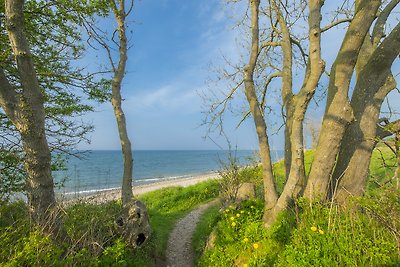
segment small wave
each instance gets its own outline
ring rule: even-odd
[[[133,185],[133,186],[137,186],[155,183],[165,181],[177,180],[181,179],[185,179],[193,177],[211,174],[215,173],[215,171],[210,171],[210,172],[191,174],[182,175],[176,176],[161,177],[151,178],[146,178],[138,180],[134,180]],[[121,189],[121,187],[108,187],[110,188],[91,189],[75,191],[70,191],[58,192],[56,193],[61,193],[61,194],[66,196],[77,195],[87,195],[104,192]]]
[[[61,193],[64,195],[82,194],[87,194],[103,192],[108,191],[116,190],[120,189],[119,187],[115,187],[113,188],[108,188],[98,189],[94,189],[78,191],[67,192]]]

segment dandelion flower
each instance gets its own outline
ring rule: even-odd
[[[246,236],[243,240],[243,242],[247,243],[249,240]]]
[[[234,223],[233,221],[231,224],[232,227],[235,227],[236,225],[235,221]]]
[[[240,216],[239,212],[237,215],[236,213],[236,217],[240,217]]]
[[[248,264],[244,263],[246,264],[243,264],[243,267],[248,267]]]
[[[316,226],[312,226],[310,229],[312,230],[310,231],[316,232],[318,230]]]
[[[233,217],[230,217],[230,220],[233,220],[231,221],[235,220],[235,217],[231,216]]]
[[[258,249],[259,248],[259,244],[258,243],[254,243],[253,246],[254,249]]]
[[[324,231],[320,229],[319,228],[319,232],[322,236],[324,233]]]

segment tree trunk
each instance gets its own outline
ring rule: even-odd
[[[261,161],[263,169],[264,194],[265,202],[265,213],[274,206],[277,199],[277,195],[273,176],[269,142],[268,143],[267,128],[266,123],[264,119],[264,115],[260,106],[256,93],[253,77],[258,55],[259,43],[259,32],[258,17],[260,0],[251,0],[252,24],[252,38],[251,43],[252,43],[249,63],[244,70],[244,78],[245,92],[250,108],[251,113],[253,117],[255,125],[259,143]]]
[[[371,156],[376,144],[377,128],[382,103],[389,92],[396,88],[396,82],[391,72],[391,67],[394,60],[400,52],[400,23],[383,42],[380,46],[375,49],[368,60],[360,70],[351,103],[355,116],[355,120],[347,129],[344,137],[332,181],[330,191],[330,197],[334,197],[339,202],[344,204],[348,196],[358,196],[363,194],[366,184]]]
[[[123,206],[127,206],[132,201],[133,195],[132,188],[133,166],[133,160],[131,144],[127,131],[125,115],[122,109],[121,92],[121,84],[124,77],[127,59],[127,41],[125,29],[125,2],[120,0],[119,7],[116,6],[114,1],[111,1],[114,14],[118,24],[119,48],[119,60],[117,68],[114,71],[114,77],[112,83],[112,100],[111,100],[118,127],[119,136],[123,155],[124,168],[121,195],[122,202]]]
[[[367,33],[374,19],[381,2],[382,1],[370,1],[364,0],[360,2],[355,15],[348,29],[338,55],[331,71],[330,81],[328,89],[328,98],[317,148],[305,190],[303,195],[311,199],[316,197],[323,199],[327,198],[328,187],[336,160],[339,151],[343,136],[348,125],[354,118],[351,106],[348,100],[348,93],[351,79],[358,55]]]
[[[125,25],[125,19],[128,14],[125,10],[125,0],[118,0],[118,7],[115,0],[109,0],[118,25],[119,49],[119,59],[117,67],[113,64],[113,60],[110,58],[114,73],[114,77],[112,81],[112,98],[111,100],[118,127],[119,136],[123,155],[124,169],[121,193],[121,197],[123,208],[121,216],[116,218],[116,222],[125,239],[129,241],[133,247],[140,247],[146,242],[151,233],[151,229],[146,206],[133,198],[132,184],[133,176],[133,162],[132,149],[127,130],[125,115],[122,108],[121,87],[122,81],[125,75],[126,64],[127,60],[127,41]],[[130,3],[133,5],[133,1]]]
[[[309,103],[316,89],[319,80],[324,69],[324,63],[321,58],[320,37],[320,26],[322,1],[317,0],[309,2],[310,15],[309,16],[309,25],[310,55],[303,86],[297,95],[292,95],[292,88],[285,88],[285,84],[292,84],[286,80],[293,78],[290,76],[283,76],[282,96],[284,97],[284,102],[291,105],[286,107],[290,123],[285,126],[291,128],[284,133],[290,134],[289,139],[286,136],[285,140],[290,142],[291,151],[289,169],[286,183],[283,191],[272,210],[269,210],[264,224],[268,227],[274,223],[278,214],[282,211],[287,209],[291,201],[296,198],[305,185],[304,150],[303,124],[306,111]],[[278,18],[278,21],[282,31],[282,48],[284,56],[284,73],[291,69],[291,45],[289,32],[283,16],[275,2],[272,2]],[[290,97],[290,100],[285,98]]]
[[[291,137],[292,133],[293,117],[293,106],[290,102],[286,108],[286,113],[285,130],[284,134],[285,138],[284,142],[284,154],[285,174],[285,179],[287,180],[289,176],[290,172],[291,165],[292,159],[292,154]]]
[[[400,172],[400,132],[397,132],[395,136],[395,143],[396,161],[396,168],[394,176],[396,184],[396,190],[399,190],[400,186],[400,182],[399,178]]]
[[[17,129],[21,135],[25,156],[25,162],[27,194],[30,209],[30,213],[34,221],[46,232],[55,234],[59,233],[61,225],[59,216],[55,213],[56,205],[53,180],[51,174],[51,156],[46,138],[45,129],[45,122],[44,101],[34,67],[29,47],[24,31],[23,0],[5,0],[6,26],[14,56],[16,61],[22,87],[22,96],[18,99],[14,96],[14,101],[18,101],[17,106],[13,108],[9,106],[6,111],[15,124]]]

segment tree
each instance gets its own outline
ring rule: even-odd
[[[127,130],[125,115],[122,108],[122,104],[121,91],[122,83],[125,73],[127,58],[127,49],[126,23],[125,21],[133,6],[133,1],[131,2],[131,6],[127,12],[125,9],[125,1],[123,0],[118,1],[118,6],[114,0],[110,0],[112,10],[117,22],[118,26],[117,30],[119,39],[119,60],[117,66],[113,63],[112,57],[110,60],[114,75],[112,82],[112,96],[111,100],[115,116],[117,122],[123,156],[124,162],[124,168],[121,195],[123,205],[125,206],[132,201],[133,196],[132,187],[133,165],[132,149]]]
[[[49,227],[48,222],[51,221],[56,204],[54,193],[53,182],[51,174],[51,157],[45,133],[45,121],[44,100],[34,67],[30,50],[24,31],[24,19],[23,14],[24,0],[13,1],[7,0],[5,2],[6,27],[9,37],[11,46],[20,76],[22,90],[21,95],[17,95],[16,90],[8,80],[3,69],[0,70],[0,74],[1,94],[0,103],[7,115],[16,127],[21,136],[25,153],[25,166],[28,198],[29,202],[30,210],[34,220],[40,225],[44,227]],[[48,229],[51,233],[54,230]],[[55,225],[56,230],[59,227]]]
[[[104,30],[99,27],[99,21],[83,18],[86,29],[89,34],[89,40],[91,47],[97,50],[97,44],[106,51],[112,75],[111,86],[111,102],[116,120],[119,134],[123,157],[124,167],[122,182],[122,191],[121,198],[124,206],[132,200],[133,196],[132,188],[133,164],[132,147],[127,130],[125,114],[122,108],[122,99],[121,94],[122,82],[124,78],[126,69],[128,47],[128,43],[126,31],[127,24],[126,20],[133,8],[134,1],[130,1],[129,7],[127,9],[125,0],[107,0],[105,4],[107,6],[108,12],[103,15],[108,16],[110,12],[114,17],[116,21],[116,28],[113,32],[112,37]],[[117,40],[114,39],[118,36]]]
[[[32,218],[44,231],[57,234],[60,227],[59,215],[54,214],[56,207],[51,169],[51,151],[69,153],[69,149],[82,140],[91,127],[69,118],[92,110],[91,106],[81,103],[81,97],[72,91],[78,89],[97,99],[106,99],[104,79],[97,82],[95,73],[87,73],[84,69],[71,66],[71,62],[80,58],[83,50],[79,28],[81,22],[76,14],[79,11],[91,16],[99,10],[95,3],[89,5],[75,2],[63,1],[52,2],[44,1],[2,1],[1,13],[3,18],[1,31],[2,63],[0,67],[0,115],[2,130],[2,150],[7,152],[2,159],[2,164],[14,172],[2,172],[1,180],[24,176],[26,185],[24,189],[26,190]],[[21,159],[24,159],[24,171],[20,170]],[[3,161],[13,156],[13,160]]]
[[[128,43],[126,32],[127,24],[126,20],[133,8],[134,0],[130,1],[128,9],[125,0],[107,0],[107,6],[116,20],[117,26],[113,33],[111,39],[107,34],[107,32],[100,29],[95,20],[85,20],[85,26],[91,38],[89,41],[93,40],[98,44],[106,51],[111,67],[111,72],[113,75],[111,83],[111,101],[117,123],[123,157],[124,167],[121,192],[121,197],[123,208],[123,214],[116,221],[125,236],[133,246],[140,246],[146,241],[149,236],[151,231],[146,207],[143,203],[133,198],[132,184],[133,178],[133,163],[132,148],[126,125],[126,120],[124,112],[122,108],[122,99],[121,94],[122,82],[125,75],[127,59]],[[117,55],[114,55],[114,50],[118,51]],[[117,33],[118,40],[114,39]],[[92,47],[96,48],[93,43]]]
[[[387,4],[377,17],[375,24],[372,29],[372,33],[368,33],[362,45],[361,50],[356,63],[356,71],[357,79],[350,105],[353,111],[354,118],[346,128],[338,155],[338,159],[333,174],[329,189],[330,198],[335,198],[338,202],[345,203],[347,196],[359,196],[363,194],[366,185],[368,174],[368,168],[372,152],[375,147],[378,140],[388,135],[392,135],[399,131],[399,122],[387,126],[392,131],[386,131],[378,134],[381,106],[387,94],[396,88],[396,81],[391,72],[393,62],[400,52],[400,26],[399,24],[392,30],[388,36],[385,36],[384,27],[391,12],[400,1],[395,0]]]
[[[288,207],[293,200],[302,195],[309,198],[332,199],[334,195],[327,192],[338,188],[336,200],[344,199],[340,195],[345,191],[358,196],[365,187],[370,157],[376,142],[380,109],[385,96],[396,87],[390,71],[394,60],[400,52],[398,26],[383,31],[387,18],[399,1],[394,0],[386,4],[381,1],[355,1],[355,7],[348,0],[336,11],[335,20],[325,27],[320,27],[322,16],[321,9],[325,1],[316,0],[303,1],[286,2],[271,0],[260,6],[260,1],[249,1],[251,16],[244,16],[250,18],[251,39],[248,51],[248,64],[241,68],[243,72],[243,80],[238,79],[237,84],[223,100],[218,102],[211,111],[217,116],[221,115],[233,95],[243,82],[250,109],[241,120],[252,114],[258,137],[263,167],[265,200],[264,222],[268,228],[275,220],[278,213]],[[321,56],[321,33],[328,34],[329,30],[343,23],[349,24],[338,54],[330,70],[327,100],[320,134],[310,174],[306,177],[304,166],[304,147],[303,128],[305,114],[321,80],[326,65]],[[265,107],[268,100],[268,91],[275,78],[281,78],[281,99],[284,112],[286,182],[281,194],[276,193],[274,178],[270,162],[267,130],[268,118],[265,113]],[[301,89],[293,90],[293,73],[294,64],[305,71]],[[300,27],[295,27],[303,18],[307,19],[307,33],[302,37]],[[351,104],[348,100],[354,68],[356,71],[356,84],[353,90]],[[260,20],[266,26],[260,31]],[[236,79],[237,75],[227,75]],[[397,128],[389,134],[398,132]],[[341,12],[346,17],[340,18]]]

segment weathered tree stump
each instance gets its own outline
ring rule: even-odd
[[[117,229],[130,244],[134,247],[140,247],[146,242],[149,237],[151,233],[151,228],[149,223],[149,219],[146,206],[138,200],[132,200],[127,206],[123,208],[123,211],[121,215],[116,221]]]

